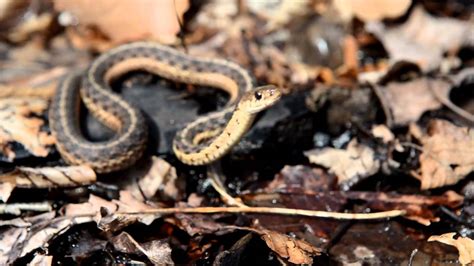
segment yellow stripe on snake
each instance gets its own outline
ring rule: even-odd
[[[65,161],[71,164],[85,164],[91,166],[97,173],[105,173],[127,168],[136,162],[145,151],[148,129],[141,111],[112,91],[109,84],[114,80],[128,72],[138,70],[146,71],[172,81],[213,87],[227,92],[231,96],[227,106],[221,110],[201,116],[178,132],[173,141],[173,150],[179,160],[188,165],[202,165],[214,162],[229,152],[234,145],[238,142],[251,126],[257,113],[274,104],[281,96],[280,91],[272,85],[255,88],[252,78],[245,69],[229,61],[224,60],[195,58],[174,49],[154,43],[138,42],[117,47],[98,57],[84,73],[74,73],[65,78],[60,84],[52,102],[49,114],[50,127],[57,140],[56,147]],[[112,139],[102,142],[92,142],[84,137],[79,126],[79,117],[80,97],[92,114],[101,122],[116,132]]]

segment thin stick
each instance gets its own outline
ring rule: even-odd
[[[427,84],[430,91],[435,97],[436,99],[453,112],[465,119],[473,123],[474,123],[474,115],[470,113],[459,107],[450,101],[449,98],[445,97],[444,95],[440,95],[440,93],[432,87],[430,80],[426,80]]]
[[[165,215],[179,213],[209,214],[220,213],[252,213],[267,214],[290,215],[304,216],[309,217],[326,218],[342,220],[367,220],[391,218],[406,215],[406,210],[395,210],[371,213],[345,213],[321,211],[272,207],[202,207],[190,208],[184,207],[186,208],[158,208],[150,209],[138,212],[117,212],[114,214],[125,215],[137,215],[150,214]]]
[[[220,162],[216,162],[208,166],[208,177],[214,189],[218,192],[221,197],[222,201],[226,204],[230,206],[244,207],[248,207],[247,205],[243,204],[240,200],[240,199],[232,197],[226,190],[222,182],[221,176],[222,172],[220,168]]]

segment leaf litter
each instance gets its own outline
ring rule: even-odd
[[[94,1],[95,10],[87,0],[73,2],[55,0],[48,5],[16,4],[5,0],[6,12],[0,14],[0,63],[2,67],[0,93],[0,151],[3,155],[0,167],[0,229],[3,237],[0,243],[0,264],[26,263],[50,265],[59,263],[216,264],[325,264],[325,260],[345,264],[377,264],[443,262],[443,258],[458,258],[461,264],[472,263],[473,218],[472,187],[473,157],[472,110],[472,35],[472,5],[445,3],[438,9],[426,1],[304,1],[290,2],[226,1],[214,0],[203,3],[167,0],[160,4],[146,0],[117,4],[107,0]],[[150,146],[146,156],[129,170],[109,175],[97,175],[86,166],[66,166],[52,147],[54,140],[48,132],[46,108],[60,76],[72,69],[87,65],[96,54],[119,44],[135,40],[152,40],[170,44],[193,55],[227,59],[238,62],[253,74],[259,84],[275,84],[283,89],[285,96],[281,104],[263,114],[247,137],[222,163],[222,170],[215,177],[220,184],[216,187],[205,169],[184,166],[176,161],[168,150],[157,152]],[[123,95],[130,95],[128,88],[146,83],[163,84],[134,72],[124,80]],[[457,247],[460,254],[444,249],[432,249],[426,242],[434,239]],[[44,92],[34,89],[45,85],[45,81],[53,81]],[[97,131],[87,123],[86,127],[93,139]],[[187,85],[184,94],[193,93],[196,87]],[[138,104],[144,98],[138,87]],[[155,109],[146,112],[154,120]],[[237,208],[228,204],[232,202],[240,202]],[[355,219],[370,219],[374,221],[350,221]]]

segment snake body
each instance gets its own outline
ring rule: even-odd
[[[50,127],[57,140],[56,147],[65,161],[71,164],[85,164],[91,166],[97,173],[105,173],[123,169],[135,163],[145,150],[148,130],[143,115],[138,108],[124,100],[110,88],[110,83],[115,79],[130,71],[143,70],[173,81],[214,87],[225,91],[231,96],[227,106],[222,110],[200,117],[177,133],[173,142],[173,150],[179,160],[187,164],[194,165],[208,164],[224,156],[240,139],[252,124],[256,113],[270,106],[280,98],[280,91],[272,86],[254,88],[253,80],[246,70],[236,64],[226,60],[195,58],[172,48],[154,43],[140,42],[120,46],[98,57],[84,73],[72,73],[61,82],[51,104],[49,115]],[[112,139],[101,142],[92,142],[84,136],[80,128],[79,117],[80,97],[92,114],[101,122],[116,132]]]

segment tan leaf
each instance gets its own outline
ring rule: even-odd
[[[311,163],[318,164],[329,168],[329,172],[335,174],[338,179],[338,183],[350,186],[365,177],[375,174],[380,169],[380,162],[374,159],[374,153],[372,149],[359,143],[354,139],[348,145],[346,149],[327,148],[311,150],[306,152],[305,153]]]
[[[16,203],[0,204],[0,214],[9,214],[18,216],[19,215],[24,211],[46,212],[50,211],[53,209],[50,203],[46,202],[34,203],[27,202],[29,203]]]
[[[3,192],[0,197],[3,201],[7,200],[13,187],[32,188],[42,188],[65,187],[77,186],[90,184],[96,181],[96,175],[90,167],[86,166],[71,166],[69,167],[49,167],[39,168],[19,167],[13,171],[0,175],[0,191]]]
[[[138,183],[134,182],[125,188],[130,191],[136,199],[145,200],[151,199],[158,193],[161,199],[169,200],[167,199],[178,200],[179,192],[177,185],[177,178],[176,169],[166,161],[158,157],[154,156],[151,159],[151,165],[148,171],[144,175],[143,177],[140,177]]]
[[[136,212],[145,211],[154,207],[149,205],[148,205],[136,199],[127,191],[120,191],[120,199],[118,200],[109,201],[91,194],[89,198],[88,202],[76,204],[67,204],[63,209],[65,216],[72,217],[88,217],[95,220],[103,231],[116,231],[128,225],[139,221],[145,224],[149,224],[157,218],[157,215],[151,214],[142,214],[134,216],[117,214],[117,212]]]
[[[379,20],[386,18],[393,18],[401,16],[405,13],[410,6],[412,1],[410,0],[335,0],[334,5],[344,19],[350,19],[354,16],[366,22],[370,21]]]
[[[375,138],[376,137],[382,139],[384,143],[389,143],[389,142],[394,140],[395,138],[394,134],[393,134],[387,126],[383,125],[374,125],[372,128],[371,132]]]
[[[156,265],[175,265],[171,257],[171,249],[169,245],[166,241],[160,240],[156,240],[148,242],[141,244],[136,241],[132,236],[125,232],[122,232],[117,236],[113,238],[112,242],[115,249],[119,251],[124,253],[139,254],[143,254],[147,256],[150,261]]]
[[[437,236],[431,236],[427,241],[437,241],[449,245],[453,246],[457,248],[459,252],[459,262],[463,265],[467,265],[474,262],[474,240],[466,237],[458,237],[457,239],[453,239],[456,233],[448,233]]]
[[[156,40],[167,43],[173,43],[176,39],[176,35],[180,29],[178,18],[182,21],[184,12],[189,8],[189,0],[142,0],[126,1],[104,0],[80,0],[76,1],[64,0],[54,0],[54,6],[56,10],[60,11],[73,16],[76,21],[81,25],[85,25],[97,28],[109,38],[114,43],[121,43],[133,40],[148,39]]]
[[[6,99],[0,99],[0,152],[5,154],[11,162],[16,156],[9,146],[9,142],[16,142],[20,143],[30,152],[34,155],[40,157],[45,157],[48,155],[49,151],[46,146],[54,144],[54,138],[50,135],[43,131],[41,131],[41,127],[45,122],[41,119],[30,116],[33,115],[40,115],[47,109],[48,105],[47,101],[45,99],[33,98],[10,98]]]
[[[0,241],[0,265],[9,265],[19,258],[24,256],[37,248],[46,248],[49,241],[65,232],[69,228],[82,222],[90,222],[91,220],[68,218],[63,217],[55,218],[56,212],[54,211],[31,217],[13,219],[15,220],[9,225],[11,226],[3,231],[2,232],[2,241]]]
[[[312,264],[313,262],[312,256],[316,256],[320,254],[321,250],[313,246],[305,241],[294,238],[278,232],[265,229],[254,229],[248,228],[248,230],[252,231],[260,235],[260,236],[266,243],[269,248],[275,252],[281,257],[286,259],[290,262],[296,264]]]
[[[53,256],[48,256],[39,254],[35,254],[34,258],[30,261],[29,265],[40,266],[48,266],[52,265],[53,261]]]
[[[248,7],[252,12],[262,16],[266,19],[268,24],[267,26],[271,29],[278,26],[278,25],[282,25],[290,21],[293,17],[303,15],[309,11],[310,2],[309,0],[287,1],[270,1],[250,0],[246,1]]]
[[[381,22],[366,24],[367,30],[375,35],[379,38],[390,55],[390,61],[393,63],[398,62],[403,60],[417,63],[423,71],[428,71],[437,68],[441,63],[444,52],[455,50],[461,47],[463,43],[468,43],[473,41],[474,31],[473,22],[449,18],[439,18],[430,16],[421,6],[417,6],[412,12],[407,22],[400,26],[386,29]]]
[[[455,184],[474,170],[474,129],[465,127],[458,127],[444,120],[433,120],[428,127],[428,134],[422,137],[420,141],[423,143],[423,151],[420,157],[420,168],[417,173],[413,173],[421,182],[421,189],[428,189],[446,186]]]
[[[452,86],[447,82],[440,79],[434,80],[426,78],[414,79],[416,80],[401,83],[397,82],[391,82],[382,91],[392,112],[394,123],[398,125],[404,125],[410,122],[414,122],[418,120],[424,112],[441,108],[442,104],[434,95],[431,90],[435,90],[438,94],[447,96]]]

